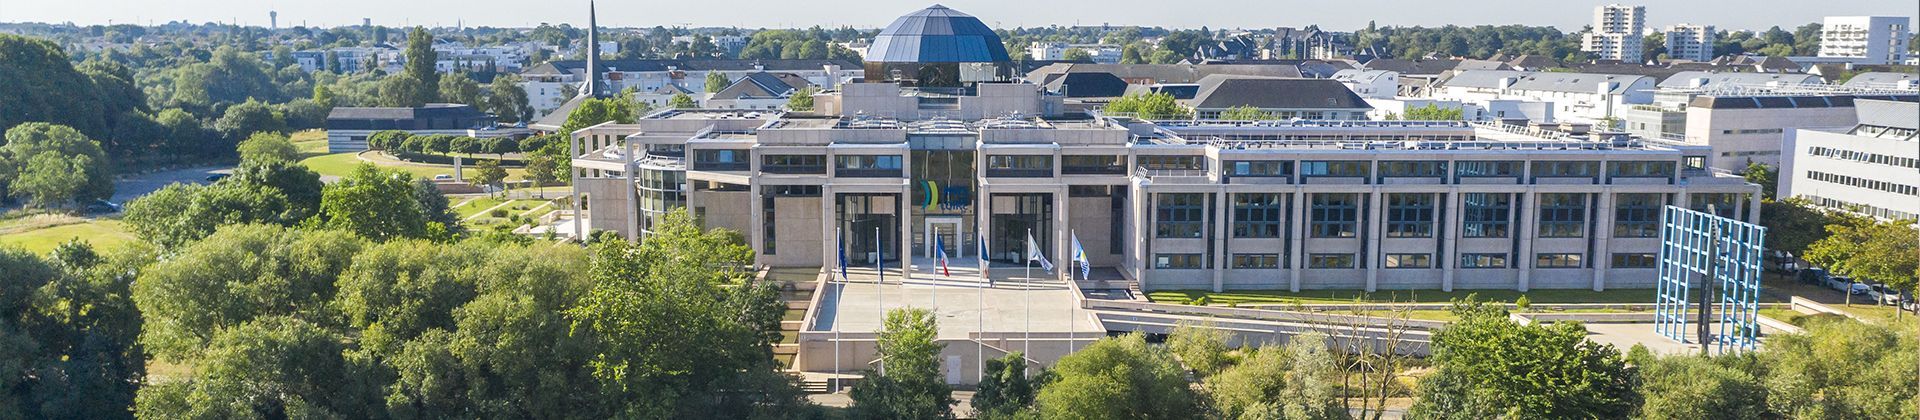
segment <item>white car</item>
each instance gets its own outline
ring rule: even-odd
[[[1883,305],[1897,305],[1901,303],[1903,299],[1901,292],[1880,284],[1872,284],[1866,294],[1868,297]]]

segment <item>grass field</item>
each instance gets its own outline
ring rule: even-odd
[[[37,226],[0,233],[0,246],[23,248],[37,254],[44,254],[70,239],[78,238],[91,244],[97,250],[102,251],[119,247],[136,239],[121,221],[109,219],[97,219],[49,226]]]
[[[1304,290],[1300,292],[1276,291],[1234,291],[1218,293],[1196,290],[1159,291],[1148,293],[1149,300],[1164,303],[1187,303],[1203,297],[1212,305],[1241,304],[1338,304],[1353,303],[1357,300],[1362,303],[1444,303],[1474,295],[1481,301],[1512,302],[1524,294],[1533,304],[1584,303],[1653,303],[1655,294],[1652,289],[1617,289],[1604,291],[1551,289],[1522,292],[1511,290],[1456,290],[1452,292],[1433,290],[1408,291],[1404,290],[1366,292],[1358,290]]]
[[[309,130],[293,134],[291,138],[299,152],[300,163],[324,176],[347,176],[357,165],[368,161],[360,159],[356,153],[326,153],[325,131]],[[435,165],[397,161],[376,155],[368,157],[377,165],[384,168],[400,170],[424,178],[431,178],[437,175],[452,175],[453,171],[451,165]],[[508,179],[517,180],[524,177],[524,170],[519,168],[508,168]]]

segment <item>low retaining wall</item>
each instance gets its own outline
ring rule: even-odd
[[[1429,330],[1445,326],[1447,322],[1439,321],[1392,318],[1276,310],[1270,309],[1183,305],[1095,299],[1085,301],[1085,308],[1095,310],[1140,311],[1173,314],[1315,324],[1338,325],[1353,325],[1382,327],[1398,324],[1415,329]]]

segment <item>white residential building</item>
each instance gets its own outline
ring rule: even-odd
[[[1536,123],[1554,123],[1556,117],[1590,123],[1619,115],[1629,105],[1652,103],[1655,79],[1647,76],[1606,74],[1496,70],[1476,70],[1459,73],[1439,82],[1428,95],[1437,99],[1455,100],[1479,105],[1488,115],[1468,115],[1468,119],[1506,119],[1525,118]]]
[[[1123,52],[1123,47],[1118,45],[1092,44],[1042,43],[1029,44],[1028,51],[1031,60],[1050,61],[1065,60],[1066,51],[1077,49],[1082,50],[1088,53],[1092,62],[1100,64],[1116,64],[1120,62]]]
[[[1688,60],[1698,62],[1711,61],[1714,57],[1713,47],[1716,40],[1715,28],[1710,25],[1694,25],[1685,23],[1668,26],[1664,34],[1668,58],[1676,60]]]
[[[1627,62],[1638,62],[1642,60],[1642,45],[1645,28],[1645,7],[1610,4],[1596,7],[1592,31],[1586,34],[1583,40],[1582,51],[1593,54],[1600,59]]]
[[[601,69],[598,83],[607,92],[620,92],[630,88],[643,94],[654,92],[664,94],[658,98],[669,98],[674,90],[689,92],[705,92],[705,78],[709,72],[719,72],[733,82],[751,73],[766,72],[790,73],[805,78],[808,83],[827,89],[838,87],[844,81],[863,76],[863,71],[859,65],[839,60],[778,60],[688,59],[684,60],[604,60],[599,62]],[[534,66],[520,73],[526,81],[523,85],[537,118],[560,107],[580,91],[588,73],[583,60],[555,60]],[[699,95],[689,94],[697,99]]]
[[[1399,72],[1382,70],[1344,69],[1336,71],[1331,78],[1338,81],[1363,98],[1372,99],[1392,99],[1399,90]]]
[[[1854,64],[1899,64],[1906,60],[1909,40],[1909,18],[1896,16],[1828,16],[1823,23],[1819,57],[1852,59]]]
[[[1751,162],[1777,167],[1782,164],[1783,140],[1787,133],[1804,128],[1850,127],[1857,123],[1855,104],[1857,99],[1886,98],[1912,100],[1913,96],[1880,94],[1870,95],[1778,89],[1696,96],[1686,110],[1684,138],[1685,143],[1705,145],[1712,147],[1709,166],[1732,171],[1743,171]]]
[[[1846,209],[1884,219],[1914,219],[1920,216],[1920,150],[1915,147],[1920,124],[1914,117],[1920,114],[1920,103],[1911,101],[1863,100],[1855,101],[1858,123],[1850,126],[1799,129],[1790,131],[1783,144],[1792,156],[1779,171],[1784,175],[1780,195],[1806,198],[1821,206]]]

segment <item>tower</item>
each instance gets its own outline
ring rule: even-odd
[[[270,29],[277,29],[277,11],[269,11],[270,23]]]
[[[597,36],[597,23],[595,17],[595,9],[593,0],[589,0],[589,18],[586,44],[586,84],[581,93],[590,97],[599,97],[598,86],[600,76],[598,66],[598,60],[599,52]]]

